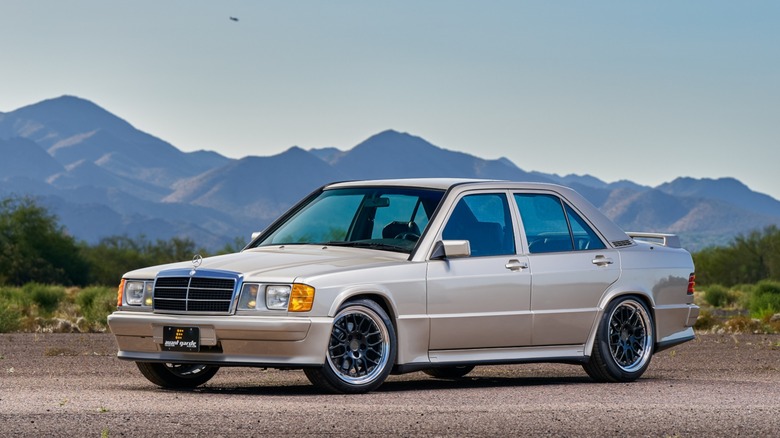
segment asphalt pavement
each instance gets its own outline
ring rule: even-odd
[[[593,384],[579,365],[537,364],[479,367],[460,381],[437,380],[420,372],[391,377],[377,392],[361,395],[327,395],[318,393],[301,372],[245,368],[223,368],[206,386],[190,391],[161,390],[144,379],[133,363],[117,360],[115,342],[110,334],[0,334],[0,436],[130,437],[149,436],[502,436],[624,436],[692,437],[713,436],[778,436],[780,429],[780,335],[700,334],[697,340],[657,354],[641,380],[625,384]]]

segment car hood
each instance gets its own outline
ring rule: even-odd
[[[394,264],[408,260],[408,254],[397,253],[367,249],[336,247],[325,247],[318,245],[302,245],[294,246],[253,248],[237,253],[204,258],[197,271],[211,270],[241,274],[245,281],[258,280],[274,282],[292,282],[299,277],[308,277],[375,265]],[[143,268],[126,273],[124,278],[147,279],[153,278],[161,271],[172,269],[193,269],[193,262],[189,261]]]

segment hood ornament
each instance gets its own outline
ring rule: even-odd
[[[191,276],[195,274],[197,269],[202,263],[203,257],[199,254],[195,254],[192,260],[193,268],[189,273],[190,277]]]

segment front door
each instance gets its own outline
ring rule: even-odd
[[[505,193],[479,193],[465,195],[458,201],[441,233],[441,240],[469,240],[472,256],[459,258],[449,258],[428,261],[427,286],[428,314],[430,318],[430,350],[448,350],[501,347],[511,347],[531,345],[531,278],[528,271],[528,257],[516,254],[515,229]]]

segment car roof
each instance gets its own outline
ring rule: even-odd
[[[471,189],[495,189],[540,191],[557,193],[573,205],[603,236],[614,247],[633,245],[633,241],[623,230],[584,197],[574,190],[568,187],[549,183],[525,182],[516,182],[500,180],[453,178],[414,178],[407,179],[364,180],[340,182],[327,185],[325,189],[380,186],[426,188],[444,190],[452,189],[459,192]]]
[[[411,178],[409,179],[391,179],[369,180],[362,180],[339,182],[327,185],[325,189],[351,187],[384,186],[405,187],[426,188],[446,190],[456,185],[472,183],[498,182],[496,180],[476,179],[452,178]]]
[[[410,178],[408,179],[391,179],[361,180],[338,182],[327,185],[325,189],[356,187],[364,187],[383,186],[440,189],[445,190],[457,187],[462,190],[473,188],[492,189],[528,189],[562,191],[574,191],[567,187],[551,183],[529,182],[519,182],[504,180],[480,179],[458,178]]]

